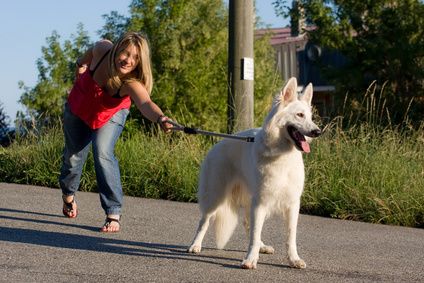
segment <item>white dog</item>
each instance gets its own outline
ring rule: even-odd
[[[303,94],[298,98],[297,91],[297,82],[295,78],[291,78],[275,98],[271,109],[262,127],[242,132],[238,135],[255,137],[253,143],[230,139],[224,139],[215,145],[207,155],[202,165],[198,187],[198,200],[202,214],[196,235],[192,244],[187,251],[191,253],[199,253],[201,249],[201,243],[208,228],[211,217],[215,215],[215,236],[217,247],[221,250],[230,238],[238,221],[238,208],[242,206],[246,211],[244,225],[250,236],[250,242],[247,256],[242,263],[242,268],[255,269],[260,253],[273,253],[274,249],[270,246],[266,246],[261,240],[261,232],[265,219],[275,212],[281,213],[285,219],[287,235],[286,245],[290,267],[305,268],[306,264],[298,255],[296,245],[296,232],[302,191],[305,177],[302,152],[310,152],[305,136],[314,138],[321,135],[321,131],[312,121],[311,102],[313,93],[311,84],[309,84]]]

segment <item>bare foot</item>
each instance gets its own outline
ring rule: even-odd
[[[108,215],[105,222],[104,226],[102,228],[102,232],[118,232],[120,227],[120,215]]]
[[[63,203],[63,213],[65,217],[73,218],[77,217],[77,206],[75,200],[75,196],[66,196],[62,195]]]

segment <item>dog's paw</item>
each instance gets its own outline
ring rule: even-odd
[[[251,260],[244,260],[242,263],[241,267],[244,269],[256,269],[257,265],[257,260],[249,261]]]
[[[304,269],[306,268],[306,264],[302,259],[298,259],[298,260],[291,261],[290,259],[290,267],[300,269]]]
[[[187,249],[188,254],[189,253],[200,253],[201,249],[201,246],[193,245],[191,246]]]
[[[268,246],[264,245],[260,248],[259,252],[263,254],[274,254],[274,248],[272,246]]]

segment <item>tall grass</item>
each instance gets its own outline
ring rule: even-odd
[[[418,130],[404,129],[397,127],[392,129],[384,128],[379,129],[365,123],[344,132],[337,121],[326,126],[324,135],[312,148],[312,152],[305,156],[305,164],[307,179],[302,200],[302,210],[307,213],[375,223],[383,223],[424,228],[424,134],[422,125]]]
[[[58,187],[58,179],[61,163],[61,154],[63,147],[63,133],[57,128],[51,129],[44,129],[40,131],[32,130],[26,130],[27,134],[25,138],[18,134],[15,141],[10,147],[6,148],[0,147],[0,181],[5,182],[28,184],[32,184],[36,185]]]
[[[320,125],[324,134],[311,145],[311,153],[304,155],[306,175],[305,188],[301,205],[302,212],[317,215],[370,222],[424,228],[424,123],[413,128],[406,117],[402,125],[392,125],[384,103],[374,96],[375,91],[371,88],[357,108],[362,111],[360,115],[352,115],[345,109],[343,115],[331,120],[327,125]],[[150,130],[146,130],[132,121],[128,121],[124,131],[116,144],[115,151],[120,163],[121,177],[124,194],[133,196],[195,202],[197,181],[200,165],[205,155],[217,140],[209,137],[186,135],[182,133],[164,134],[154,127]],[[0,182],[6,182],[38,185],[58,188],[62,151],[64,143],[61,126],[43,130],[37,134],[18,138],[14,144],[7,148],[0,148]],[[97,187],[92,156],[88,155],[81,181],[81,191],[96,191]]]
[[[169,199],[179,201],[196,202],[197,177],[199,168],[204,156],[212,143],[211,139],[201,136],[188,136],[176,133],[166,134],[156,128],[146,130],[134,122],[128,121],[115,147],[115,153],[119,161],[122,185],[125,195],[141,197]],[[64,144],[62,128],[58,126],[42,130],[36,134],[31,134],[24,137],[18,136],[14,144],[7,148],[0,148],[0,182],[29,184],[59,188],[59,179],[62,160],[62,152]],[[81,177],[80,190],[90,192],[97,192],[97,185],[93,159],[90,151]]]
[[[405,114],[404,122],[399,125],[392,125],[389,114],[385,106],[385,102],[375,95],[375,89],[370,86],[361,104],[355,107],[360,111],[354,115],[350,113],[334,119],[328,124],[324,126],[323,134],[312,147],[312,153],[304,155],[307,180],[302,200],[302,210],[306,213],[370,222],[424,228],[424,124],[422,120],[417,126],[413,127]]]
[[[121,178],[125,194],[135,196],[142,197],[168,199],[173,200],[195,202],[196,198],[197,177],[199,168],[207,149],[212,145],[205,137],[199,136],[191,136],[175,133],[168,135],[153,128],[147,135],[133,130],[125,132],[116,146],[116,155],[120,158]]]

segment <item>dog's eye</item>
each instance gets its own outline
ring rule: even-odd
[[[301,118],[305,117],[304,116],[304,114],[302,113],[297,113],[297,116]]]

